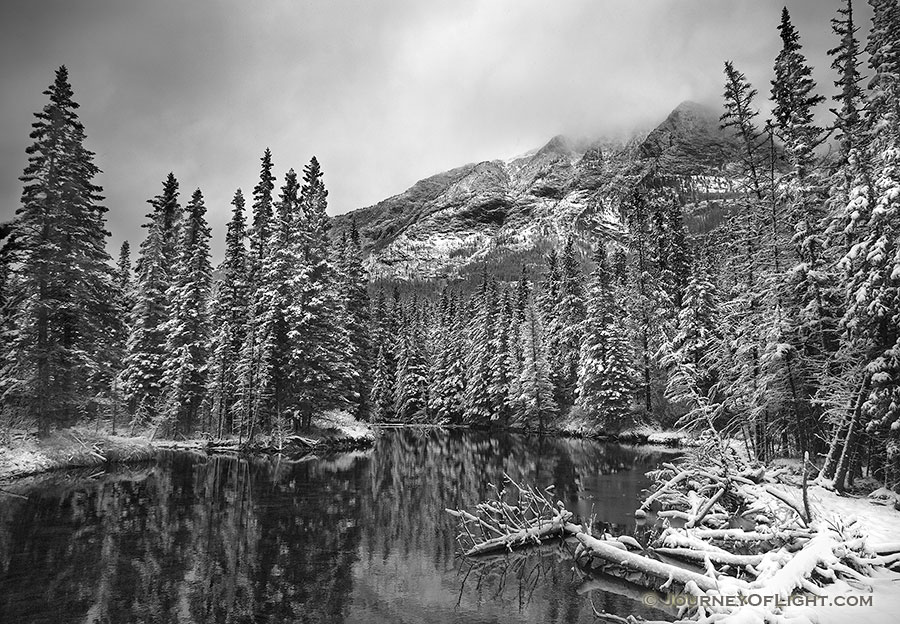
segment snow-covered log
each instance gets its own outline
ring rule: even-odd
[[[717,587],[715,579],[680,567],[664,563],[639,554],[634,553],[614,547],[607,540],[600,540],[584,533],[578,533],[576,537],[586,550],[592,555],[623,566],[652,576],[667,582],[673,581],[682,585],[693,582],[700,588],[704,590],[711,590]]]

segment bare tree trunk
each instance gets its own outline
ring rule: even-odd
[[[854,425],[861,416],[865,395],[868,390],[871,379],[870,375],[865,375],[856,396],[852,410],[836,428],[829,449],[824,465],[820,474],[821,479],[834,479],[837,484],[837,477],[841,464],[845,461],[846,449],[854,442],[851,438],[854,429]],[[844,474],[848,468],[844,466]]]

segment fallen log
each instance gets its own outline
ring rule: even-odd
[[[655,491],[646,497],[639,508],[639,511],[646,513],[655,501],[670,490],[681,481],[692,475],[690,470],[684,470],[677,474],[661,486]],[[671,469],[675,469],[673,465]]]
[[[512,533],[495,537],[479,543],[465,552],[465,556],[476,556],[502,550],[511,550],[525,545],[539,543],[547,538],[564,536],[566,523],[572,514],[568,512],[549,522],[542,522],[530,528],[522,529]],[[457,512],[448,509],[449,513],[454,514]]]
[[[674,582],[684,585],[692,582],[701,589],[706,591],[718,589],[718,585],[715,580],[707,576],[682,568],[655,560],[642,555],[619,549],[602,540],[597,539],[583,532],[577,534],[576,537],[584,548],[593,555],[668,582]]]
[[[748,565],[757,566],[763,559],[763,555],[742,555],[725,552],[720,552],[709,550],[697,550],[689,548],[677,547],[658,547],[653,549],[654,552],[676,558],[700,562],[707,560],[711,562],[726,565],[742,567]]]

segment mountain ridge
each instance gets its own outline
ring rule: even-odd
[[[737,157],[737,142],[718,127],[719,113],[703,105],[688,101],[680,103],[654,130],[625,141],[605,138],[589,140],[556,135],[543,145],[518,157],[470,163],[424,178],[402,192],[369,206],[335,217],[333,232],[339,237],[355,218],[361,237],[366,267],[374,278],[461,278],[483,264],[534,262],[533,256],[559,244],[570,232],[589,232],[592,236],[621,237],[624,231],[613,196],[653,167],[658,174],[675,178],[683,188],[705,184],[707,201],[712,187],[728,193],[727,170]]]

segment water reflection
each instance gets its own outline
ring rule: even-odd
[[[562,545],[550,545],[529,553],[472,564],[457,557],[456,524],[445,508],[469,507],[486,496],[490,483],[500,483],[504,473],[524,482],[556,486],[558,496],[583,519],[592,514],[612,532],[634,531],[632,513],[641,488],[648,484],[643,472],[661,462],[662,454],[591,442],[452,431],[386,431],[372,451],[297,462],[172,454],[145,469],[114,472],[93,479],[70,475],[41,482],[25,499],[0,498],[0,622],[421,622],[593,622],[587,593],[599,608],[624,615],[642,610],[626,595],[588,584],[574,572]]]

